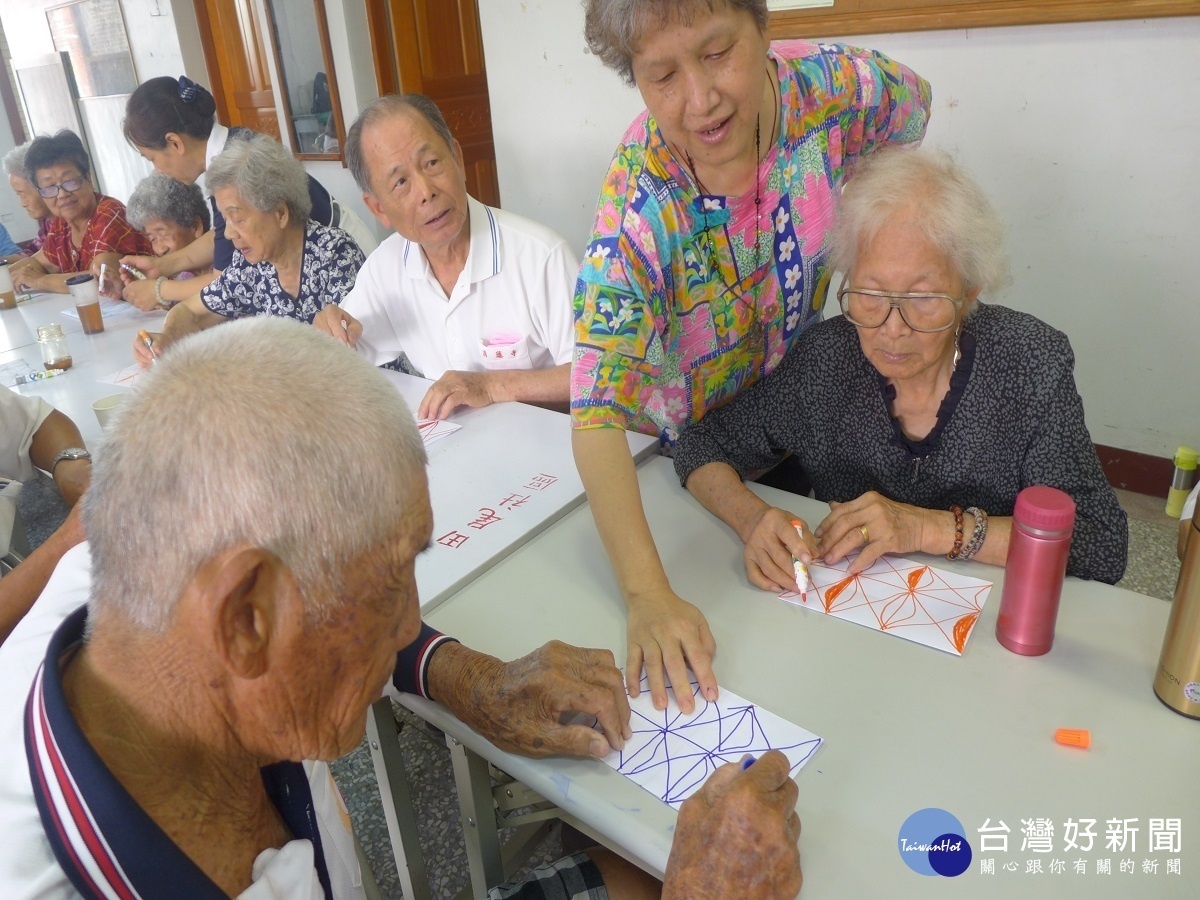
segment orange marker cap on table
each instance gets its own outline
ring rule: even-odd
[[[1090,745],[1090,731],[1083,729],[1073,729],[1061,728],[1056,730],[1055,737],[1056,742],[1062,745],[1078,747],[1082,749],[1087,749]]]

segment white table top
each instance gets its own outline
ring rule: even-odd
[[[433,545],[417,559],[416,576],[423,611],[427,612],[584,501],[585,494],[572,457],[569,418],[564,414],[520,403],[502,403],[479,409],[459,409],[448,419],[462,428],[428,446],[428,473],[434,518]],[[432,382],[382,369],[414,411]],[[658,441],[650,436],[630,433],[627,438],[636,461],[653,455]]]
[[[95,335],[85,335],[78,319],[64,315],[62,311],[75,308],[69,294],[40,293],[19,304],[17,309],[0,311],[0,338],[10,342],[0,345],[6,348],[0,355],[0,365],[23,358],[34,370],[42,370],[43,365],[36,339],[36,327],[56,321],[61,325],[73,358],[73,365],[61,376],[16,387],[21,394],[41,397],[72,419],[89,445],[99,440],[102,431],[91,407],[92,402],[104,396],[125,392],[128,388],[99,381],[101,377],[108,376],[135,363],[133,344],[138,330],[159,331],[166,314],[161,311],[144,313],[131,307],[126,315],[105,318],[105,331]]]
[[[638,468],[644,506],[673,588],[705,612],[718,643],[716,671],[722,685],[823,737],[826,742],[798,777],[806,897],[996,896],[1193,897],[1200,782],[1192,773],[1200,740],[1200,724],[1169,711],[1156,699],[1151,687],[1169,607],[1164,602],[1103,585],[1067,579],[1054,649],[1044,657],[1022,658],[1002,648],[993,636],[1004,570],[970,562],[955,568],[997,582],[962,658],[783,603],[745,580],[738,538],[679,487],[669,460],[659,458]],[[479,578],[428,617],[429,623],[480,650],[511,660],[554,638],[584,646],[611,648],[623,662],[625,612],[588,508],[583,507]],[[413,709],[586,823],[660,876],[673,838],[674,811],[598,760],[527,760],[498,751],[436,705],[406,697]],[[939,807],[958,817],[975,854],[970,869],[955,880],[921,876],[907,869],[896,847],[904,819],[925,807]],[[1150,818],[1182,818],[1182,853],[1147,852]],[[1047,817],[1054,823],[1054,853],[1022,852],[1021,818]],[[1063,823],[1069,818],[1097,819],[1092,852],[1062,852]],[[1137,850],[1128,854],[1105,850],[1106,819],[1138,819]],[[755,492],[818,523],[825,504],[756,485]],[[979,830],[987,819],[1009,826],[1009,853],[980,853]],[[1058,727],[1090,728],[1093,747],[1086,751],[1059,747],[1051,738]],[[1112,858],[1112,876],[1095,875],[1097,859]],[[996,875],[980,875],[980,858],[995,858]],[[1170,857],[1182,858],[1182,876],[1165,874]],[[1120,874],[1121,858],[1136,859],[1137,873]],[[1049,874],[1053,857],[1067,861],[1065,874]],[[1044,874],[1026,874],[1027,859],[1039,859]],[[1144,859],[1158,859],[1158,874],[1142,874]],[[1086,858],[1087,875],[1075,875],[1073,863]]]

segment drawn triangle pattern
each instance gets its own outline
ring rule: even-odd
[[[723,689],[717,701],[709,702],[701,694],[694,676],[690,686],[695,702],[695,711],[689,716],[680,710],[672,693],[666,710],[655,710],[650,699],[648,678],[642,675],[640,697],[630,699],[632,737],[621,752],[615,751],[605,759],[608,764],[675,808],[698,790],[715,770],[726,763],[738,763],[748,754],[756,757],[772,749],[782,750],[788,757],[793,775],[803,767],[820,746],[822,739],[800,727],[786,721]]]
[[[846,558],[834,567],[815,562],[809,565],[810,589],[806,601],[802,602],[798,593],[788,590],[778,596],[785,601],[961,656],[991,590],[992,583],[896,556],[884,556],[861,573],[850,575],[848,569],[853,557]]]

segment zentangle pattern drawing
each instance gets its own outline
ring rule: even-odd
[[[693,715],[683,714],[671,694],[666,710],[655,710],[651,702],[648,679],[643,674],[640,697],[630,699],[632,737],[621,752],[611,752],[606,762],[670,805],[676,808],[702,785],[717,768],[727,763],[738,763],[747,753],[756,757],[772,749],[780,750],[788,756],[793,776],[812,757],[822,742],[821,738],[723,689],[717,701],[709,702],[701,695],[697,681],[692,679],[690,686],[696,705]]]
[[[951,571],[929,566],[900,557],[883,556],[861,573],[850,575],[847,570],[852,558],[846,558],[833,567],[815,563],[809,565],[810,587],[807,602],[801,603],[795,591],[784,591],[780,599],[957,655],[962,654],[992,587],[992,583]]]

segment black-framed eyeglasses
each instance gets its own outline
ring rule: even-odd
[[[84,185],[84,178],[74,178],[68,179],[59,184],[38,187],[38,192],[40,196],[46,199],[51,199],[57,197],[61,190],[72,194],[76,192]]]
[[[848,287],[844,276],[837,296],[844,317],[854,325],[864,328],[879,328],[887,321],[893,308],[898,308],[902,319],[909,328],[916,332],[931,333],[944,331],[952,327],[966,299],[938,293],[897,293]]]

